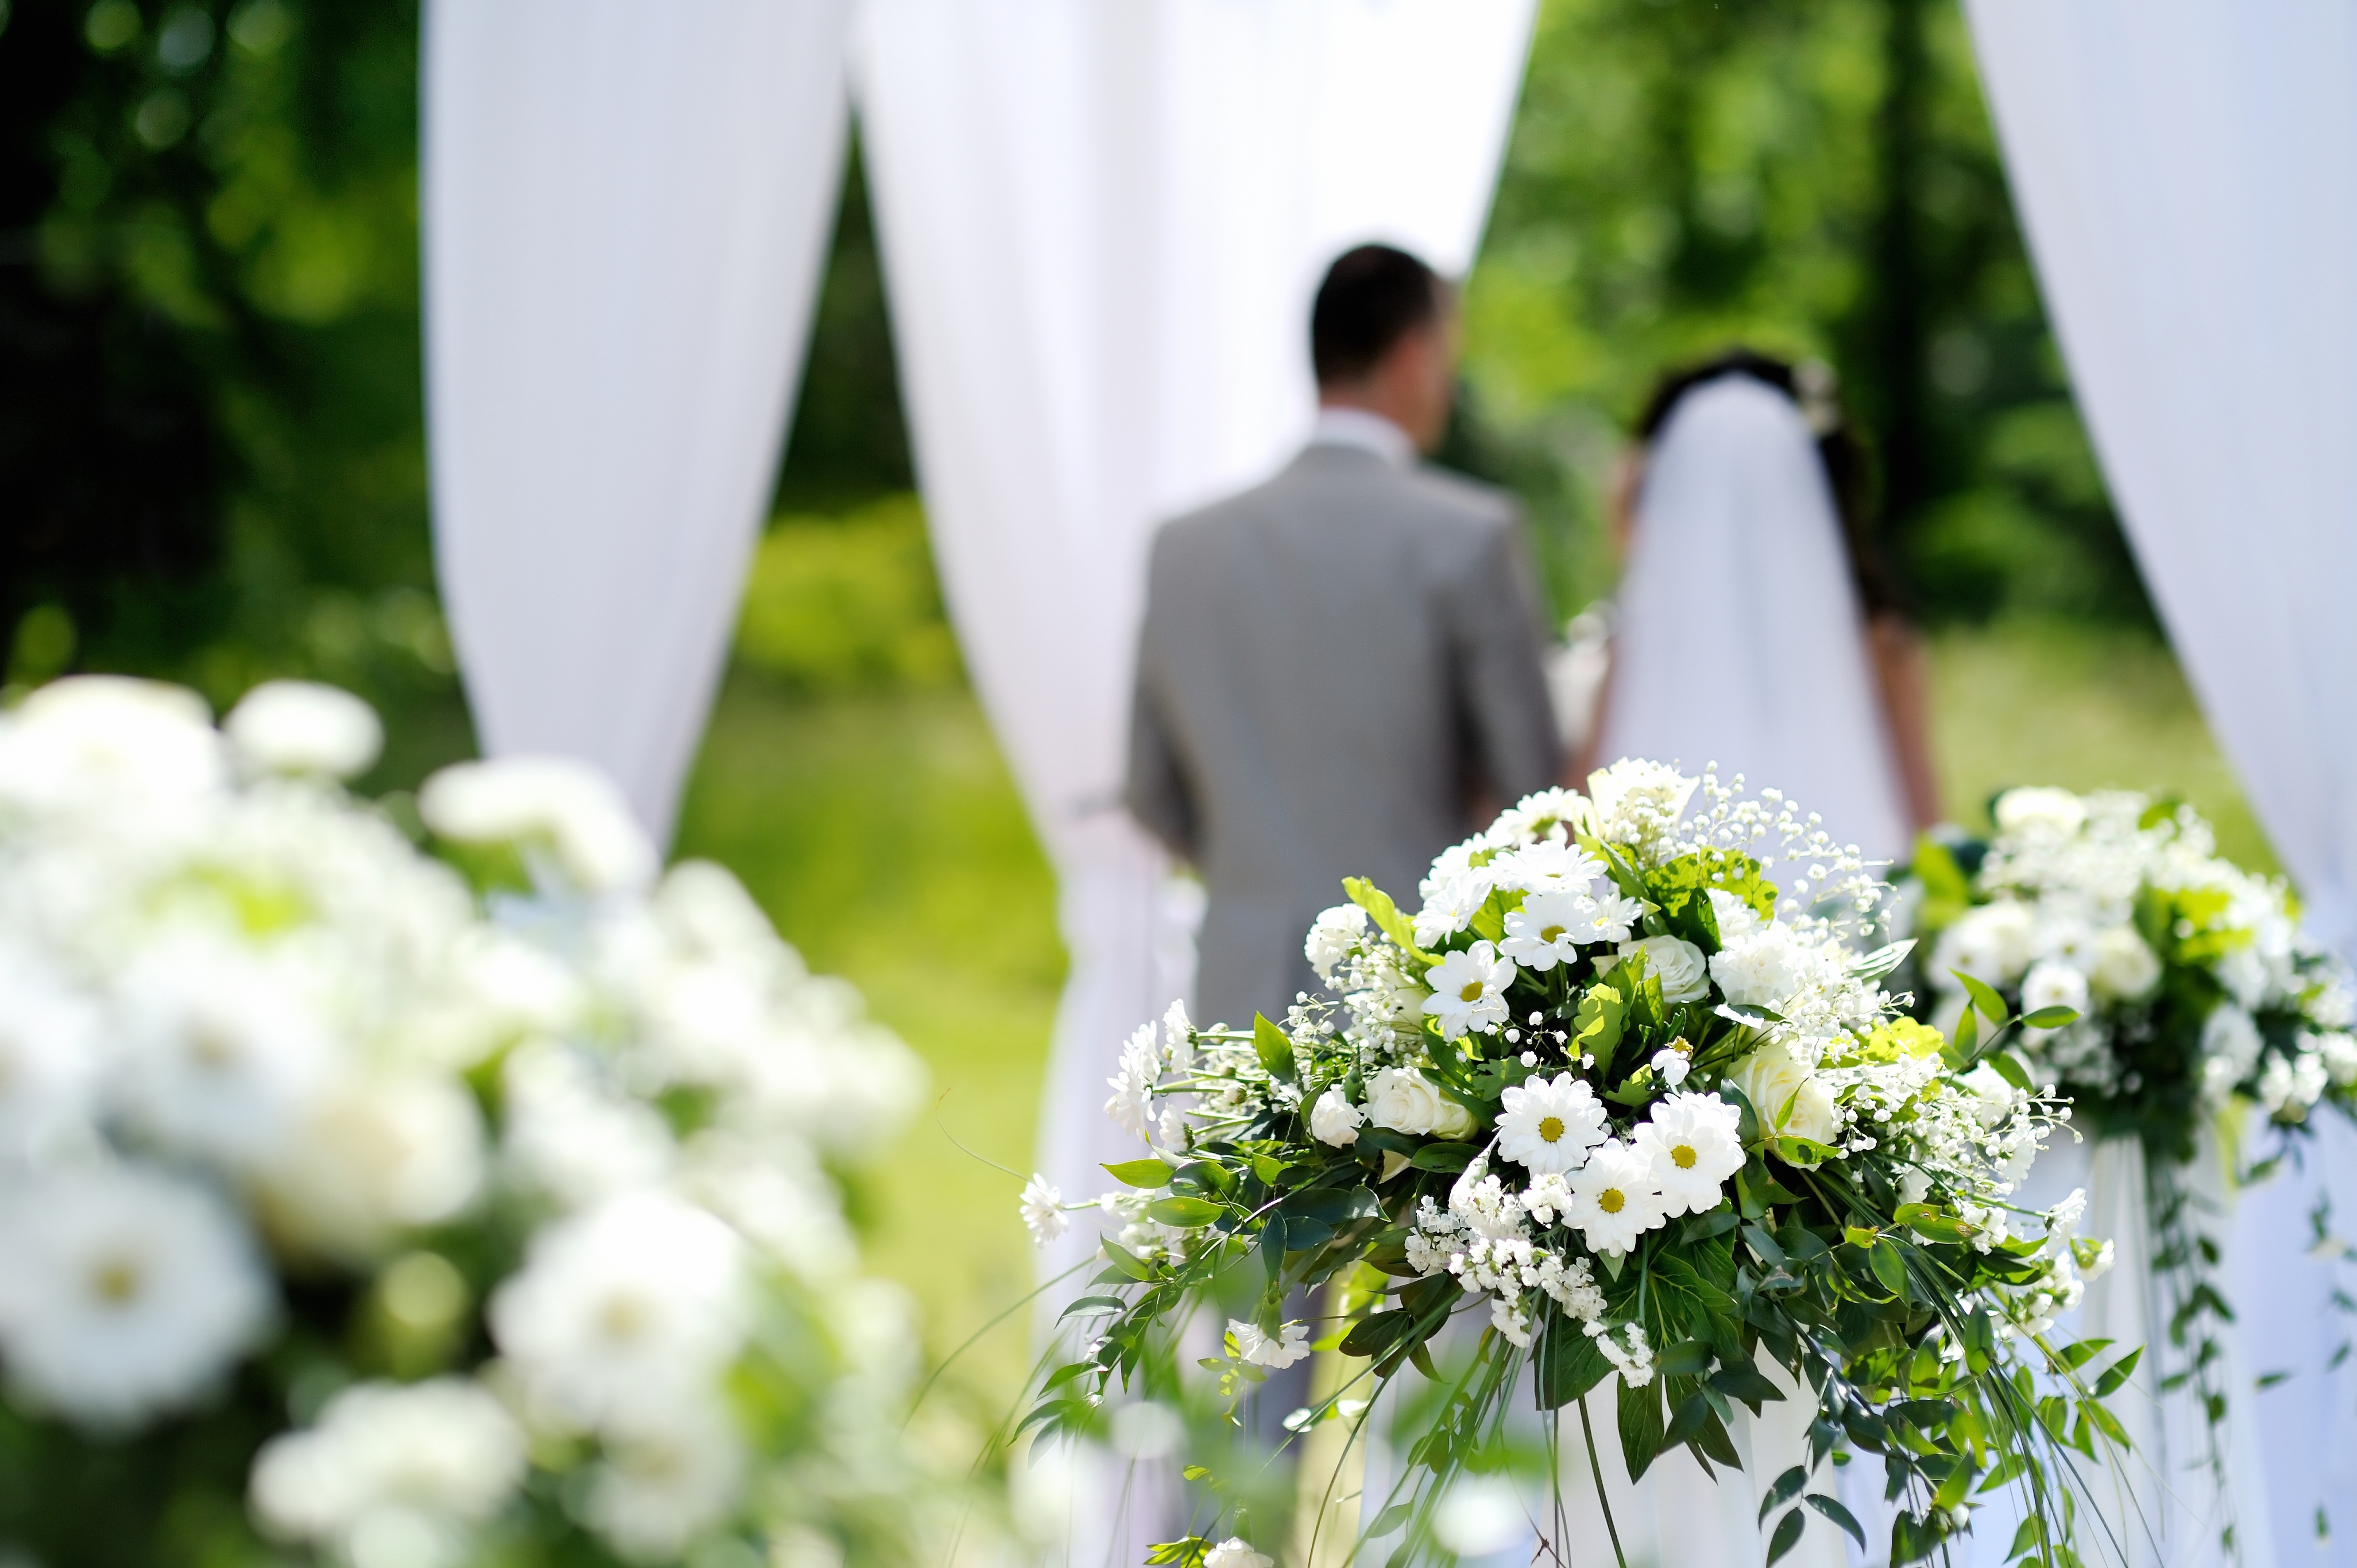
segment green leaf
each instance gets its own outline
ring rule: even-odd
[[[1354,1357],[1379,1358],[1394,1348],[1415,1327],[1415,1313],[1403,1309],[1371,1315],[1360,1320],[1342,1339],[1340,1348],[1344,1355]]]
[[[2065,1369],[2075,1370],[2095,1358],[2115,1342],[2107,1338],[2089,1338],[2075,1342],[2061,1350],[2056,1358]]]
[[[1201,1480],[1211,1477],[1211,1473],[1208,1467],[1200,1465],[1189,1465],[1182,1469],[1182,1478],[1189,1481]]]
[[[1264,1015],[1256,1014],[1254,1026],[1254,1043],[1256,1055],[1263,1068],[1274,1077],[1287,1081],[1296,1080],[1297,1074],[1292,1044],[1284,1031]]]
[[[1827,1495],[1811,1492],[1803,1498],[1808,1506],[1849,1534],[1857,1542],[1861,1552],[1867,1549],[1867,1541],[1862,1527],[1847,1509],[1837,1500]]]
[[[1608,983],[1589,986],[1582,994],[1575,1017],[1575,1037],[1570,1047],[1575,1054],[1592,1053],[1596,1058],[1595,1076],[1601,1079],[1609,1077],[1610,1061],[1623,1034],[1629,1004],[1620,991]]]
[[[1700,1339],[1686,1339],[1671,1344],[1661,1352],[1656,1362],[1657,1371],[1663,1376],[1699,1377],[1707,1369],[1712,1357],[1711,1348]],[[1683,1437],[1672,1437],[1669,1442],[1680,1441]]]
[[[1769,1513],[1789,1502],[1801,1492],[1808,1478],[1805,1466],[1795,1466],[1780,1476],[1764,1495],[1758,1514],[1758,1520],[1764,1521]]]
[[[1198,1197],[1175,1197],[1156,1201],[1147,1207],[1146,1215],[1157,1223],[1185,1229],[1197,1229],[1212,1223],[1226,1211],[1220,1204]]]
[[[1985,1058],[2006,1081],[2026,1093],[2036,1093],[2035,1086],[2023,1064],[2010,1051],[1999,1050],[1991,1053]]]
[[[1978,1041],[1977,1014],[1969,1006],[1961,1012],[1952,1037],[1951,1045],[1943,1055],[1953,1070],[1963,1070],[1971,1060],[1976,1051]]]
[[[2044,1029],[2060,1028],[2076,1021],[2080,1015],[2076,1010],[2064,1005],[2054,1005],[2040,1009],[2024,1016],[2021,1022],[2027,1026]]]
[[[1156,1188],[1168,1185],[1174,1168],[1159,1159],[1146,1158],[1102,1166],[1114,1177],[1126,1186],[1142,1188]]]
[[[1611,1373],[1612,1366],[1578,1322],[1566,1316],[1553,1317],[1534,1348],[1538,1406],[1542,1409],[1560,1409],[1576,1402]]]
[[[1372,1527],[1363,1533],[1372,1540],[1388,1535],[1403,1527],[1407,1521],[1413,1510],[1411,1503],[1402,1502],[1391,1505],[1379,1515]]]
[[[1960,971],[1951,970],[1951,973],[1961,982],[1975,1007],[1991,1024],[2003,1025],[2009,1016],[2009,1012],[2001,995],[1986,983]]]
[[[2093,1395],[2099,1399],[2110,1397],[2128,1381],[2141,1356],[2142,1347],[2139,1346],[2122,1358],[2101,1375],[2093,1388]]]
[[[1110,1295],[1093,1294],[1078,1299],[1066,1307],[1059,1316],[1059,1320],[1084,1313],[1117,1312],[1126,1309],[1128,1304],[1119,1297]]]
[[[1766,1561],[1770,1567],[1789,1552],[1799,1541],[1804,1527],[1804,1514],[1797,1508],[1786,1513],[1779,1521],[1771,1538]]]
[[[1639,1481],[1663,1447],[1663,1425],[1661,1380],[1657,1380],[1641,1388],[1631,1388],[1624,1379],[1619,1385],[1618,1412],[1620,1434],[1627,1470],[1632,1485]]]
[[[1905,1300],[1908,1294],[1907,1275],[1898,1245],[1884,1239],[1876,1244],[1868,1253],[1870,1266],[1877,1278],[1896,1296]]]
[[[2083,1402],[2083,1411],[2111,1441],[2125,1451],[2132,1446],[2127,1434],[2116,1417],[2101,1403],[2090,1401]]]
[[[1101,1242],[1102,1251],[1113,1267],[1134,1280],[1150,1281],[1155,1275],[1151,1265],[1110,1240],[1105,1240]]]
[[[1348,877],[1342,885],[1347,896],[1368,913],[1378,928],[1413,959],[1427,965],[1437,961],[1416,945],[1413,923],[1401,914],[1392,897],[1364,877]]]
[[[1448,1173],[1461,1172],[1478,1151],[1478,1145],[1462,1143],[1446,1142],[1428,1144],[1419,1147],[1412,1156],[1409,1163],[1415,1168]]]
[[[1758,1415],[1763,1403],[1783,1400],[1785,1396],[1776,1384],[1751,1364],[1738,1361],[1726,1364],[1708,1377],[1709,1385],[1727,1396],[1741,1401]]]
[[[1735,1447],[1724,1423],[1716,1411],[1706,1407],[1702,1421],[1691,1443],[1709,1458],[1734,1470],[1740,1470],[1743,1457]]]
[[[1940,1206],[1924,1203],[1900,1205],[1894,1215],[1895,1220],[1918,1233],[1944,1240],[1965,1240],[1977,1233],[1977,1228],[1943,1210]]]

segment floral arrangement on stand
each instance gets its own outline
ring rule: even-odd
[[[288,1551],[368,1568],[505,1562],[882,1563],[910,1559],[937,1491],[898,1433],[916,1344],[897,1291],[864,1278],[829,1164],[886,1133],[917,1092],[919,1067],[842,983],[811,976],[727,873],[691,862],[668,871],[602,778],[561,762],[467,763],[436,775],[405,814],[444,859],[337,783],[368,766],[381,736],[367,706],[332,688],[277,682],[252,693],[217,732],[193,693],[113,677],[77,677],[35,692],[0,719],[0,1552],[48,1562],[284,1561]]]
[[[1764,1351],[1818,1407],[1804,1463],[1774,1478],[1760,1513],[1781,1509],[1769,1560],[1792,1549],[1812,1510],[1864,1540],[1840,1501],[1807,1488],[1810,1469],[1843,1448],[1879,1454],[1898,1503],[1889,1560],[1921,1561],[1964,1526],[1968,1498],[2007,1480],[2028,1489],[2029,1523],[2015,1548],[2052,1564],[2075,1559],[2063,1447],[2094,1456],[2126,1437],[2102,1402],[2126,1378],[2133,1355],[2096,1368],[2104,1345],[2055,1346],[2045,1336],[2100,1251],[2073,1233],[2077,1206],[2026,1216],[2007,1197],[2066,1108],[2033,1095],[1995,1036],[1943,1040],[1880,986],[1907,948],[1869,947],[1886,887],[1773,792],[1760,796],[1628,760],[1590,779],[1590,797],[1561,789],[1528,798],[1436,862],[1413,917],[1363,881],[1308,935],[1308,955],[1334,994],[1242,1031],[1198,1029],[1178,1010],[1129,1042],[1110,1110],[1155,1144],[1156,1155],[1108,1169],[1126,1187],[1096,1202],[1125,1224],[1104,1240],[1099,1290],[1068,1310],[1093,1331],[1082,1357],[1052,1369],[1025,1421],[1052,1434],[1093,1432],[1117,1386],[1152,1391],[1178,1378],[1175,1327],[1193,1305],[1244,1291],[1257,1306],[1229,1323],[1220,1377],[1237,1394],[1320,1347],[1366,1359],[1355,1380],[1286,1423],[1296,1433],[1327,1418],[1363,1423],[1375,1391],[1408,1366],[1436,1379],[1435,1338],[1460,1316],[1476,1350],[1408,1448],[1410,1470],[1390,1498],[1362,1498],[1361,1541],[1405,1530],[1405,1550],[1432,1550],[1435,1509],[1458,1478],[1494,1464],[1507,1405],[1533,1389],[1554,1451],[1555,1412],[1576,1409],[1599,1498],[1604,1485],[1586,1396],[1614,1377],[1622,1461],[1632,1481],[1663,1452],[1684,1444],[1706,1468],[1739,1465],[1727,1423],[1784,1394],[1754,1359]],[[1221,1535],[1218,1493],[1211,1523],[1155,1551],[1155,1563],[1242,1562],[1250,1546]],[[1024,1212],[1043,1238],[1059,1232],[1073,1208],[1035,1178]],[[1324,1333],[1284,1315],[1297,1291],[1325,1286]]]
[[[2188,805],[2118,791],[2084,794],[2035,786],[2009,790],[1992,802],[1996,833],[1986,844],[1921,845],[1913,869],[1922,889],[1915,924],[1931,940],[1930,1002],[1936,1016],[1970,1011],[1968,994],[2027,1009],[2068,1008],[2079,1016],[2066,1026],[2027,1030],[2018,1048],[2033,1078],[2058,1086],[2090,1134],[2140,1139],[2170,1344],[2182,1351],[2166,1380],[2190,1383],[2207,1412],[2212,1470],[2224,1474],[2219,1429],[2229,1402],[2216,1332],[2231,1317],[2205,1210],[2190,1194],[2185,1175],[2213,1123],[2230,1158],[2250,1144],[2238,1125],[2256,1116],[2274,1135],[2255,1146],[2261,1167],[2285,1157],[2323,1104],[2357,1113],[2357,989],[2344,965],[2302,940],[2298,906],[2286,885],[2245,872],[2218,855],[2211,826]]]

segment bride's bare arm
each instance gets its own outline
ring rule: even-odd
[[[1938,789],[1930,752],[1928,673],[1921,639],[1904,617],[1886,613],[1870,618],[1866,630],[1868,652],[1912,828],[1919,832],[1941,820]]]

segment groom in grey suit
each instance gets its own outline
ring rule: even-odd
[[[1453,293],[1422,262],[1389,247],[1367,245],[1335,261],[1318,295],[1310,330],[1321,412],[1309,446],[1265,485],[1164,525],[1155,539],[1138,660],[1125,803],[1137,820],[1200,873],[1208,889],[1194,1009],[1198,1020],[1246,1024],[1257,1010],[1279,1019],[1297,993],[1316,987],[1302,945],[1317,913],[1342,899],[1342,877],[1368,875],[1411,909],[1432,857],[1475,828],[1475,815],[1555,782],[1559,750],[1541,666],[1542,618],[1514,507],[1502,493],[1420,464],[1444,434],[1456,382]]]

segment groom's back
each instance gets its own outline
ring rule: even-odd
[[[1501,495],[1469,482],[1341,446],[1313,446],[1269,484],[1167,525],[1155,541],[1140,659],[1128,800],[1140,820],[1197,863],[1211,893],[1200,950],[1198,1002],[1205,1016],[1243,1023],[1253,1010],[1276,1010],[1310,982],[1300,943],[1315,913],[1340,899],[1343,875],[1368,875],[1409,905],[1432,856],[1469,831],[1468,802],[1477,789],[1506,801],[1554,781],[1556,746],[1539,663],[1540,623],[1512,507]]]

